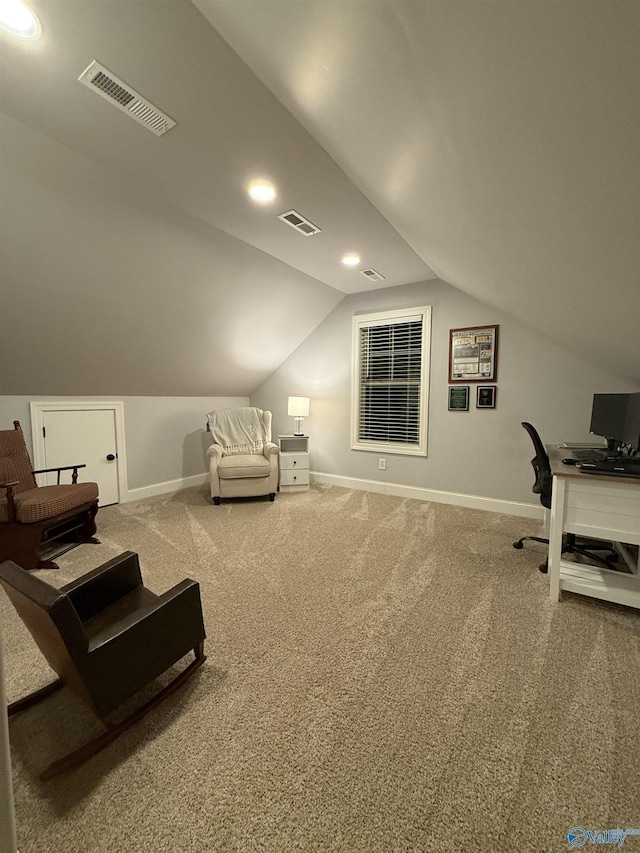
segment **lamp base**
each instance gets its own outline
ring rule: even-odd
[[[296,436],[300,436],[304,435],[303,418],[301,417],[294,417],[294,429],[293,434]]]

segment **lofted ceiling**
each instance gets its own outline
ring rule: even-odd
[[[339,294],[439,278],[521,320],[548,338],[614,375],[640,385],[639,129],[638,4],[633,0],[519,0],[163,0],[31,0],[44,26],[42,38],[29,44],[1,37],[2,112],[126,183],[128,190],[200,227],[212,227],[269,256]],[[156,137],[76,81],[94,58],[178,122],[165,136]],[[257,177],[272,181],[279,194],[272,206],[259,206],[247,199],[246,186]],[[292,207],[321,228],[321,234],[304,238],[276,217]],[[361,267],[346,269],[339,260],[346,251],[361,255]],[[358,268],[371,266],[386,277],[371,283]],[[324,297],[314,326],[336,302]]]
[[[193,0],[210,22],[329,154],[419,256],[443,280],[484,301],[496,305],[588,361],[640,386],[640,5],[634,0],[519,0],[302,0]]]
[[[32,0],[31,5],[41,18],[43,36],[32,44],[2,38],[2,110],[116,174],[145,195],[155,197],[194,219],[212,225],[345,294],[371,288],[371,282],[339,262],[346,251],[358,252],[365,266],[377,268],[386,278],[379,286],[395,285],[436,277],[314,139],[260,82],[189,0],[137,0],[123,3],[110,0]],[[78,77],[94,59],[176,121],[177,126],[158,138],[78,82]],[[278,200],[267,208],[249,201],[246,186],[259,177],[268,180],[278,188]],[[276,217],[293,208],[322,228],[319,235],[305,238]]]

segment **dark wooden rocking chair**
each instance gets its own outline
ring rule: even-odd
[[[100,543],[94,536],[96,529],[95,517],[98,510],[98,487],[96,483],[78,483],[78,470],[87,466],[77,465],[33,471],[20,422],[14,420],[14,430],[0,430],[0,560],[12,560],[25,569],[58,569],[52,559],[82,543]],[[35,474],[57,472],[57,485],[38,487]],[[71,471],[71,484],[60,484],[62,471]]]
[[[40,778],[46,780],[75,767],[108,745],[183,684],[205,662],[204,647],[205,634],[198,583],[187,578],[162,595],[156,595],[143,586],[137,553],[126,552],[58,590],[10,561],[0,563],[0,582],[49,664],[59,676],[57,680],[8,706],[9,716],[24,710],[66,685],[89,706],[104,724],[106,731],[75,751],[53,763],[41,773]],[[110,715],[124,702],[190,652],[195,652],[195,660],[145,704],[120,722],[111,722]]]

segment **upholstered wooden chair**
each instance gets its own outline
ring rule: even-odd
[[[205,636],[199,586],[194,580],[186,579],[159,596],[143,586],[138,554],[126,552],[58,590],[10,561],[0,563],[0,582],[49,664],[60,678],[8,707],[10,716],[31,706],[66,685],[84,701],[105,725],[106,731],[75,751],[50,765],[40,776],[47,779],[76,766],[105,747],[184,683],[205,662],[204,647]],[[111,721],[111,714],[124,702],[192,651],[196,658],[149,701],[117,724]]]
[[[98,508],[98,487],[96,483],[78,483],[78,470],[87,466],[79,465],[33,471],[20,423],[14,420],[14,430],[0,430],[0,560],[12,560],[25,569],[58,568],[52,558],[82,543],[88,542],[97,543],[95,518]],[[35,474],[57,472],[57,485],[38,487]],[[62,471],[71,471],[71,484],[60,483]]]
[[[219,504],[222,498],[236,498],[268,495],[272,502],[275,498],[277,489],[279,449],[271,440],[272,412],[254,407],[241,407],[211,411],[207,416],[207,428],[211,434],[214,442],[208,449],[210,472],[211,495],[215,504]]]

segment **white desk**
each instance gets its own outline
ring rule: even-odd
[[[564,465],[561,460],[569,452],[553,446],[547,446],[553,475],[553,488],[549,538],[549,561],[550,599],[558,602],[561,589],[609,601],[640,608],[640,576],[562,560],[562,533],[570,533],[609,541],[640,545],[640,479],[582,473],[573,466]]]

